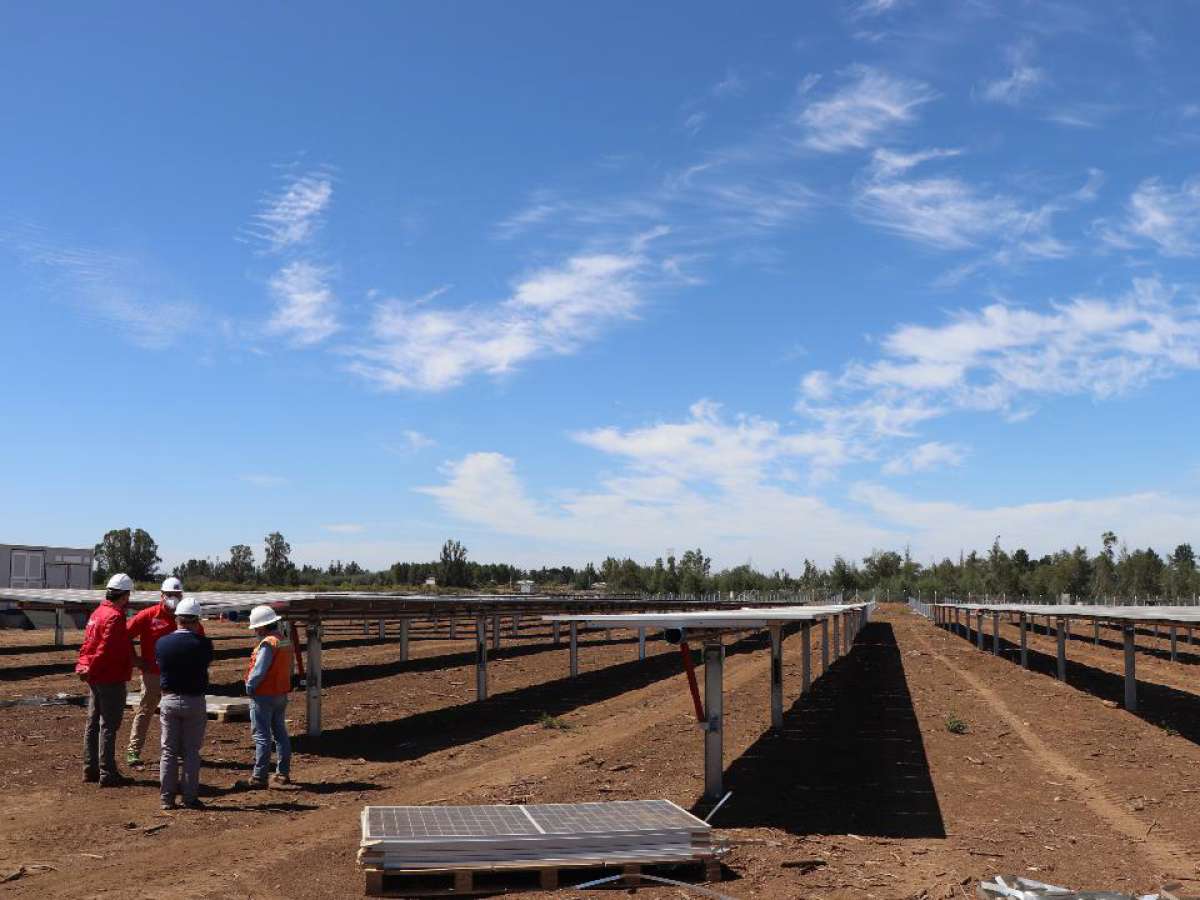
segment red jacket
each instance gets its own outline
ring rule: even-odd
[[[174,612],[161,602],[136,613],[129,621],[127,627],[130,639],[139,639],[141,646],[141,656],[145,663],[144,673],[155,674],[160,672],[155,651],[155,646],[160,638],[175,631],[177,624]],[[203,637],[204,631],[202,625],[198,633]]]
[[[75,671],[81,674],[86,673],[88,684],[107,684],[127,682],[132,677],[133,659],[133,647],[128,633],[124,612],[106,599],[91,615],[87,623]]]

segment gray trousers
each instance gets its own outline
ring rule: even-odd
[[[97,775],[102,778],[111,778],[119,774],[115,757],[115,748],[117,736],[122,720],[126,701],[126,682],[89,685],[89,693],[85,731],[84,762],[84,773],[90,776]]]
[[[201,753],[207,722],[206,703],[204,695],[188,696],[165,693],[160,700],[161,744],[160,777],[161,795],[164,800],[172,800],[181,792],[185,801],[196,800],[200,782]]]

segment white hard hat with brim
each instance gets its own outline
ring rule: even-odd
[[[267,626],[281,621],[281,617],[269,606],[263,604],[252,609],[249,619],[249,628],[252,630],[261,627]]]

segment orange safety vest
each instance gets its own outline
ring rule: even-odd
[[[265,644],[270,644],[274,652],[273,658],[265,676],[252,692],[256,696],[270,696],[289,694],[291,687],[291,672],[293,657],[291,640],[281,640],[279,636],[269,635],[263,639],[253,652],[245,678],[248,678],[254,667],[260,648]]]

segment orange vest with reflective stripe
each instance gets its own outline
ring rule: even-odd
[[[254,667],[259,651],[263,644],[270,644],[274,652],[273,658],[263,679],[252,692],[255,696],[269,696],[287,694],[291,688],[291,671],[293,659],[293,652],[290,640],[281,640],[277,635],[269,635],[262,640],[253,653],[245,677],[248,678]]]

